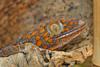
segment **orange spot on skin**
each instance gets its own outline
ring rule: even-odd
[[[67,24],[62,24],[65,26],[67,26]]]
[[[45,32],[43,35],[43,37],[46,37],[48,34],[48,32]]]
[[[51,43],[54,41],[51,39],[49,39],[48,42]]]
[[[75,20],[75,18],[70,19],[73,20]]]
[[[43,38],[47,41],[49,38],[47,37]]]
[[[42,42],[41,40],[37,41],[36,44],[37,46],[41,46]]]
[[[66,22],[66,21],[63,17],[61,20],[62,23]]]
[[[42,33],[46,30],[43,29],[41,29],[40,32]]]
[[[43,48],[46,49],[47,47],[47,45],[44,45]]]
[[[32,35],[28,34],[27,33],[26,38],[30,39],[32,37],[30,36]]]
[[[78,25],[78,22],[75,22],[76,25]]]
[[[68,32],[70,30],[68,28],[64,28],[64,31]]]
[[[31,35],[34,36],[36,33],[36,31],[33,31]]]
[[[71,20],[68,25],[72,25],[73,23]]]
[[[36,36],[36,40],[40,40],[40,36]]]
[[[34,47],[36,46],[32,46],[32,49],[36,48]]]

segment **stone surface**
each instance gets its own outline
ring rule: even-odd
[[[47,66],[52,67],[60,67],[58,66],[62,67],[66,65],[64,64],[71,64],[73,65],[75,63],[83,63],[88,57],[92,55],[93,46],[92,45],[90,42],[90,40],[85,40],[83,41],[79,44],[80,48],[74,49],[72,49],[72,50],[68,52],[66,51],[67,52],[61,51],[50,51],[42,49],[41,49],[37,47],[33,49],[31,47],[30,50],[28,46],[25,48],[27,49],[24,53],[20,53],[13,55],[12,55],[8,57],[4,57],[0,58],[0,67],[43,67]]]

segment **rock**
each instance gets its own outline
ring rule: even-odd
[[[28,65],[24,56],[24,54],[20,53],[7,57],[3,58],[0,58],[1,62],[0,63],[0,67],[28,67]]]
[[[13,55],[12,55],[8,57],[1,57],[0,60],[0,67],[34,67],[32,66],[37,67],[42,67],[46,66],[53,67],[63,66],[63,64],[72,64],[72,63],[74,64],[75,62],[82,63],[90,56],[91,56],[93,51],[92,52],[93,48],[93,47],[91,43],[90,44],[90,40],[85,40],[83,41],[79,44],[80,48],[75,49],[68,52],[60,51],[52,51],[43,49],[36,47],[33,49],[29,46],[33,45],[30,43],[26,43],[27,45],[25,48],[25,49],[24,53],[20,53]],[[45,61],[46,58],[48,61]]]

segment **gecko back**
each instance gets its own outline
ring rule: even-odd
[[[47,23],[43,24],[45,23],[39,25],[38,27],[37,25],[37,30],[36,28],[33,32],[27,33],[19,37],[18,42],[23,43],[27,42],[31,42],[35,45],[41,48],[45,49],[56,50],[61,47],[68,43],[76,37],[80,35],[83,30],[85,26],[85,22],[82,21],[77,19],[67,20],[69,21],[65,20],[61,19],[62,20],[56,20],[58,21],[51,20]]]

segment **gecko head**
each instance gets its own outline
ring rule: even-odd
[[[82,28],[85,24],[85,22],[81,20],[77,20],[73,19],[75,20],[66,21],[62,23],[62,21],[58,21],[57,23],[52,23],[47,26],[47,29],[49,33],[53,36],[55,35],[56,36],[61,38],[69,35],[73,32],[80,30],[80,28]]]
[[[68,20],[68,21],[67,20],[63,22],[62,21],[58,21],[58,23],[53,23],[47,26],[47,30],[50,34],[53,34],[52,38],[55,38],[54,40],[56,40],[56,45],[53,45],[50,49],[50,50],[55,50],[55,49],[58,49],[60,47],[64,46],[66,44],[73,40],[73,39],[76,38],[77,36],[79,36],[85,27],[85,22],[81,20],[73,19],[73,20]],[[63,42],[61,43],[61,42]],[[56,37],[56,38],[55,37]],[[55,43],[55,42],[54,42]]]
[[[82,29],[85,27],[85,22],[81,20],[71,20],[63,23],[64,26],[63,27],[64,30],[59,34],[58,38],[63,38],[63,37],[68,36],[77,32],[80,31],[81,33]],[[80,30],[81,30],[81,31]]]

